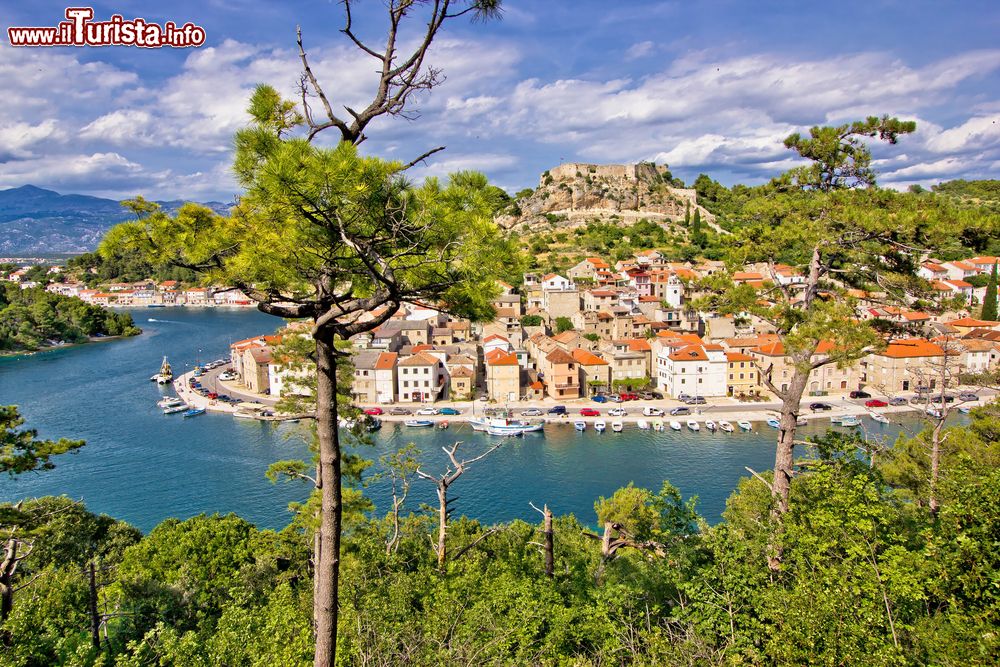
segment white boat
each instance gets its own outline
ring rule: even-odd
[[[808,424],[808,420],[802,417],[797,417],[796,420],[796,425],[801,426],[809,425]]]
[[[539,422],[537,423],[527,423],[522,429],[522,433],[543,432],[544,428],[544,422]]]
[[[641,430],[647,430],[651,429],[649,424],[646,420],[638,420],[637,423],[637,428]]]
[[[691,430],[696,432],[700,430],[700,426],[698,422],[694,420],[687,420],[686,423],[687,428]]]
[[[429,420],[406,420],[403,425],[410,427],[432,427],[434,424],[434,422]]]
[[[676,431],[680,431],[682,427],[679,421],[674,420],[670,420],[669,425],[672,430]]]
[[[623,422],[619,421],[614,421],[611,425],[613,431],[619,433],[623,431]]]
[[[606,423],[602,420],[597,420],[594,424],[594,429],[599,432],[605,431],[606,427]]]
[[[237,419],[258,419],[260,415],[259,416],[259,412],[255,412],[239,410],[233,413],[233,417]]]
[[[736,423],[742,430],[747,431],[752,431],[752,426],[751,422],[745,420],[741,420]]]
[[[575,421],[574,424],[574,428],[578,431],[585,431],[587,427],[587,423],[583,421]]]
[[[716,431],[717,425],[716,427],[716,423],[712,420],[706,420],[705,425],[708,430],[712,432]]]
[[[733,426],[729,421],[724,420],[720,420],[718,425],[720,430],[724,432],[731,433],[735,430]]]
[[[488,427],[486,432],[490,435],[506,437],[518,437],[523,435],[523,430],[514,430],[500,429],[492,427]]]
[[[652,426],[654,431],[664,431],[664,424],[662,419],[658,419],[653,421]]]
[[[767,425],[771,427],[776,429],[780,427],[780,421],[776,418],[772,417],[767,419]]]
[[[169,384],[173,379],[172,371],[166,356],[164,356],[159,372],[150,378],[151,381],[155,381],[159,384]]]
[[[169,408],[184,404],[185,402],[181,399],[177,397],[166,397],[159,401],[158,400],[157,406],[161,408]]]
[[[846,415],[841,418],[840,425],[843,427],[856,427],[860,425],[860,420],[856,416],[852,415]]]
[[[474,430],[487,432],[493,435],[507,435],[505,434],[519,435],[525,431],[527,427],[531,426],[528,422],[512,419],[500,417],[500,418],[493,417],[489,418],[475,419],[470,422]],[[539,428],[531,430],[541,430],[540,424]]]
[[[958,411],[963,414],[970,414],[972,408],[967,406],[962,406],[958,408]]]
[[[925,412],[929,415],[935,418],[941,418],[942,412],[936,408],[928,407]]]
[[[173,414],[187,411],[188,409],[187,405],[182,403],[181,405],[170,406],[163,409],[163,414]]]
[[[890,423],[890,419],[882,414],[873,412],[869,412],[868,416],[873,420],[880,423],[886,424]]]

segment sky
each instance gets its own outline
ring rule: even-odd
[[[638,0],[505,0],[502,20],[485,24],[459,19],[447,23],[430,50],[429,63],[443,71],[446,81],[414,99],[415,119],[382,118],[371,125],[362,152],[407,162],[436,145],[447,148],[409,173],[415,179],[475,168],[510,192],[537,185],[541,172],[563,162],[616,163],[656,161],[689,183],[702,172],[728,185],[760,183],[797,164],[781,141],[792,132],[886,113],[917,122],[917,131],[894,146],[872,146],[880,184],[898,188],[959,178],[1000,178],[1000,2],[847,1],[832,3],[757,1],[650,2]],[[12,48],[5,33],[8,26],[53,26],[64,19],[65,3],[0,0],[0,104],[0,189],[27,184],[96,196],[232,201],[238,190],[231,171],[233,133],[247,123],[246,102],[256,83],[268,83],[294,99],[301,69],[295,46],[295,25],[301,25],[311,65],[335,107],[368,104],[376,83],[374,63],[342,35],[343,6],[334,0],[272,2],[237,0],[93,3],[96,21],[115,14],[157,22],[194,23],[206,29],[205,45],[189,49],[110,47]],[[355,29],[373,46],[385,37],[384,0],[364,0],[355,12]],[[403,39],[412,44],[423,18],[416,15]],[[327,130],[316,143],[330,145],[340,137]]]

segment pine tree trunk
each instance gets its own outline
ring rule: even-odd
[[[544,508],[544,527],[543,534],[544,538],[545,566],[545,573],[548,578],[554,578],[554,543],[553,520],[552,512],[546,505]]]
[[[439,525],[437,555],[438,565],[438,569],[443,569],[446,561],[446,539],[447,517],[447,486],[439,482],[437,493],[439,498]]]
[[[321,503],[321,512],[315,571],[314,625],[316,634],[315,667],[332,667],[336,661],[338,614],[340,540],[342,523],[341,486],[341,463],[337,408],[337,366],[332,334],[328,339],[316,338],[317,384],[317,428],[318,432]]]
[[[775,504],[772,514],[777,521],[780,529],[780,521],[789,508],[790,485],[793,472],[795,438],[797,429],[797,420],[800,408],[800,403],[810,374],[796,367],[787,391],[783,395],[778,439],[776,449],[772,487]],[[773,570],[781,569],[782,549],[779,538],[772,546],[768,559],[769,568]]]
[[[937,493],[940,465],[941,439],[941,432],[944,425],[944,418],[939,418],[932,431],[931,466],[931,474],[929,482],[929,496],[928,503],[931,513],[936,515],[940,506],[940,502]]]

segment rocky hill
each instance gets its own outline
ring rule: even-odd
[[[518,198],[515,213],[499,220],[506,228],[515,227],[524,231],[530,231],[543,224],[556,222],[561,226],[574,227],[592,220],[630,224],[644,218],[654,221],[672,222],[683,219],[686,209],[700,209],[702,218],[708,225],[714,221],[714,216],[698,205],[695,190],[673,187],[667,166],[650,163],[623,165],[601,165],[578,163],[566,163],[547,171],[541,175],[538,187],[529,195]]]
[[[0,256],[7,256],[34,253],[73,253],[93,250],[110,227],[128,218],[131,214],[115,200],[75,194],[64,194],[30,185],[0,191]],[[183,205],[181,201],[158,202],[166,212],[173,213]],[[228,214],[228,206],[218,202],[204,204],[221,214]]]

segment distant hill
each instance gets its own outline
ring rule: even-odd
[[[960,179],[945,182],[931,186],[934,192],[963,199],[968,199],[978,202],[1000,202],[1000,180],[973,180],[969,181]]]
[[[94,250],[107,229],[131,216],[116,200],[76,194],[64,194],[30,185],[19,187],[0,191],[0,256],[36,253],[74,253]],[[157,202],[169,213],[173,213],[185,202],[181,201]],[[203,204],[221,214],[228,213],[229,206],[219,202],[208,202]]]

